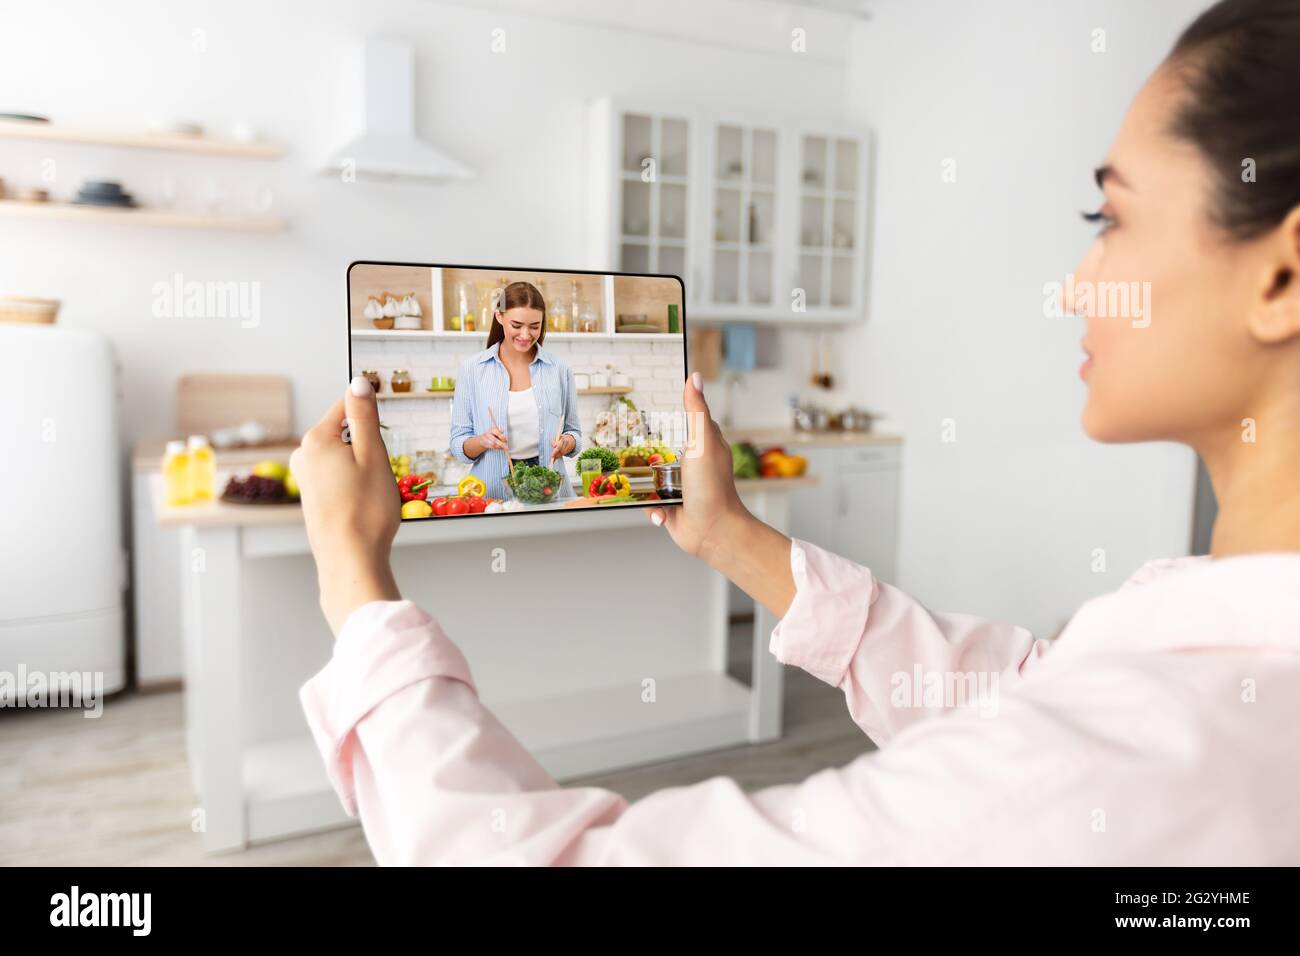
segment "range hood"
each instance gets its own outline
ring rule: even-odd
[[[416,135],[414,127],[414,55],[410,44],[399,40],[372,38],[367,40],[364,53],[364,91],[365,131],[331,156],[324,171],[330,173],[354,173],[357,180],[423,182],[440,182],[473,179],[472,170]]]

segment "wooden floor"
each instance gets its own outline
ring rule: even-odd
[[[102,717],[88,720],[78,711],[0,710],[0,865],[371,865],[374,861],[358,826],[253,847],[242,853],[207,856],[190,824],[196,805],[184,748],[181,693],[144,694],[126,693],[107,700]],[[734,776],[747,790],[797,781],[818,770],[847,763],[872,746],[847,715],[842,694],[802,672],[786,668],[785,731],[781,740],[766,745],[741,747],[570,781],[609,788],[632,801],[663,787],[692,784],[717,775]],[[750,627],[744,624],[732,629],[730,672],[743,681],[749,673]]]

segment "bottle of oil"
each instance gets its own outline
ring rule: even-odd
[[[191,485],[191,497],[194,502],[211,501],[215,493],[215,453],[206,437],[201,435],[191,435],[188,440],[188,451]]]
[[[189,456],[184,442],[177,440],[168,442],[162,461],[162,473],[166,503],[170,506],[188,505],[193,499],[191,483]]]

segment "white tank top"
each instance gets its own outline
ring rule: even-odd
[[[523,391],[508,391],[508,411],[507,434],[509,446],[509,454],[512,459],[528,458],[539,455],[538,439],[539,435],[539,425],[537,405],[532,386]]]

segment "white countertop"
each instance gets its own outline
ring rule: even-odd
[[[150,476],[150,489],[155,518],[161,527],[247,527],[302,524],[302,513],[299,504],[233,504],[217,500],[200,504],[172,506],[165,503],[161,473]],[[506,530],[505,519],[524,517],[533,512],[577,511],[582,512],[623,512],[639,510],[644,504],[620,505],[565,506],[563,501],[537,505],[525,505],[524,511],[494,516],[498,523],[491,526],[501,533]],[[801,477],[742,480],[735,482],[741,497],[763,493],[784,493],[795,488],[817,485],[817,476],[805,475]],[[456,517],[451,522],[437,518],[423,519],[430,524],[445,525],[467,525],[482,515]],[[215,487],[224,488],[230,474],[218,472]],[[405,522],[404,529],[416,523]]]
[[[901,436],[884,433],[834,430],[812,431],[799,431],[789,428],[742,428],[724,429],[724,435],[729,442],[748,442],[760,448],[771,446],[802,447],[833,447],[890,444],[901,444],[903,440]]]

